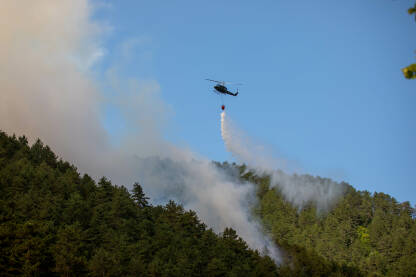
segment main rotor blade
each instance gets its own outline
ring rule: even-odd
[[[218,83],[221,83],[219,84],[223,83],[223,82],[210,79],[204,79],[206,80]]]
[[[237,83],[224,81],[220,81],[209,79],[204,79],[206,80],[218,83],[223,85],[227,84],[228,85],[240,86],[244,84],[240,83]]]

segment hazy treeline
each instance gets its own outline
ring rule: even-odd
[[[337,184],[345,187],[345,194],[326,212],[317,211],[316,203],[310,202],[301,209],[290,204],[284,197],[278,186],[270,186],[271,176],[267,175],[259,176],[245,167],[226,164],[221,165],[224,168],[236,167],[240,169],[241,178],[256,184],[259,201],[255,211],[274,240],[286,254],[286,263],[299,263],[299,257],[309,261],[313,275],[321,270],[321,263],[335,263],[343,267],[357,268],[363,273],[370,276],[416,276],[416,212],[409,202],[400,203],[390,196],[383,193],[377,193],[371,194],[366,191],[358,191],[346,183]],[[325,179],[308,175],[290,175],[286,178],[314,180],[318,182],[325,181]]]

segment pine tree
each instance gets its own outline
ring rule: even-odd
[[[133,193],[132,197],[138,205],[140,208],[146,207],[149,205],[148,202],[149,197],[146,197],[141,186],[137,181],[133,186]]]

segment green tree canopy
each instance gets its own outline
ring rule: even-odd
[[[135,182],[131,195],[126,188],[114,185],[106,178],[101,178],[97,183],[87,175],[81,177],[75,168],[68,163],[58,159],[51,149],[38,140],[30,147],[25,137],[8,136],[0,130],[0,276],[24,275],[29,276],[278,276],[278,268],[270,258],[262,256],[256,251],[249,249],[244,241],[233,231],[226,229],[224,235],[216,234],[202,223],[193,211],[185,211],[182,206],[171,201],[164,206],[151,206],[140,185]]]

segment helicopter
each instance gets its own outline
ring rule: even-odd
[[[233,96],[237,96],[239,92],[238,91],[238,90],[234,93],[228,90],[226,86],[225,87],[226,82],[222,81],[218,81],[210,79],[206,79],[206,80],[217,83],[214,87],[214,89],[217,91],[213,91],[217,93],[232,95]],[[234,84],[237,85],[242,85],[240,84]]]
[[[238,93],[238,88],[235,93],[232,92],[228,90],[226,86],[225,87],[226,82],[222,81],[218,81],[210,79],[206,79],[206,80],[217,83],[214,87],[214,92],[222,96],[223,95],[227,94],[233,96],[237,96],[239,92]],[[221,108],[224,112],[225,109],[225,107],[224,103],[221,107]],[[242,85],[240,84],[233,84],[236,85]],[[227,84],[231,84],[229,83],[227,82]]]

